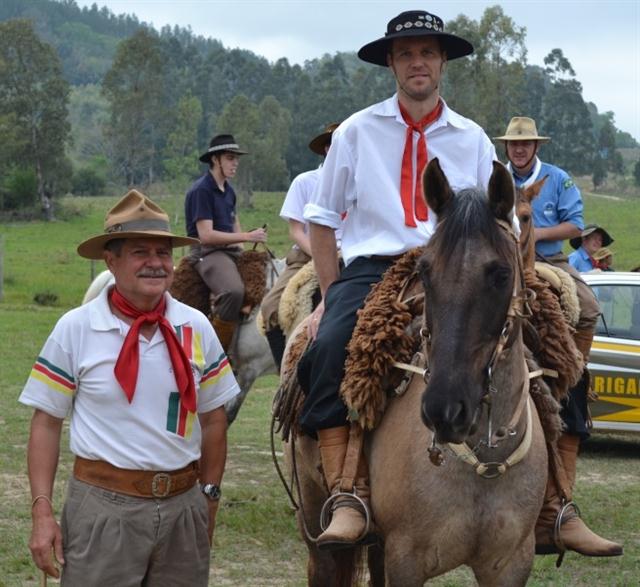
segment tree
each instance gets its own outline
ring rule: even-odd
[[[635,163],[634,170],[634,182],[636,186],[640,187],[640,160],[639,160]]]
[[[188,181],[198,169],[198,144],[197,139],[198,129],[202,116],[202,106],[198,98],[187,93],[178,103],[174,129],[168,135],[164,153],[165,158],[163,163],[166,174],[165,179],[170,183],[170,189],[174,192],[177,204],[184,194],[185,188]],[[178,223],[180,206],[176,205],[176,213],[175,222]]]
[[[23,168],[27,162],[32,167],[36,177],[39,201],[46,219],[53,219],[53,195],[58,192],[58,186],[63,176],[61,170],[69,166],[64,154],[70,131],[67,108],[69,93],[69,86],[62,76],[60,60],[52,47],[40,40],[28,20],[13,20],[0,24],[0,117],[11,117],[24,140],[24,149],[12,156]]]
[[[605,163],[605,170],[616,173],[624,173],[622,157],[616,148],[616,131],[614,123],[614,112],[608,111],[600,117],[604,119],[598,134],[598,146],[599,156]]]
[[[592,167],[596,150],[593,128],[589,111],[582,97],[582,86],[575,78],[575,71],[560,49],[553,49],[545,58],[546,72],[552,82],[543,100],[542,111],[541,133],[549,135],[553,139],[545,148],[545,157],[561,167],[579,174],[587,174],[593,171]]]
[[[129,186],[140,183],[149,184],[155,180],[155,157],[161,146],[162,128],[166,112],[163,102],[163,79],[164,71],[159,39],[144,28],[119,45],[113,65],[104,78],[102,91],[109,103],[110,119],[105,131],[112,147],[113,164],[118,175],[122,176]]]

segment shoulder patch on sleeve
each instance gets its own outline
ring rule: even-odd
[[[566,178],[563,183],[563,187],[565,190],[571,188],[574,184],[573,180],[570,178]]]

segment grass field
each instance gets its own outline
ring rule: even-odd
[[[29,495],[26,473],[25,454],[31,412],[16,401],[33,362],[46,337],[60,315],[79,302],[90,280],[91,264],[76,255],[75,246],[87,236],[101,232],[104,212],[117,198],[76,198],[63,201],[57,223],[27,222],[0,224],[4,245],[4,300],[0,305],[0,380],[4,381],[0,401],[0,470],[0,571],[0,586],[38,586],[38,579],[27,546],[30,529]],[[296,533],[293,514],[273,467],[269,450],[270,404],[278,382],[274,376],[260,378],[230,430],[229,458],[224,483],[224,496],[216,530],[210,585],[266,586],[297,586],[305,584],[304,548]],[[589,559],[569,553],[560,571],[554,568],[554,557],[537,557],[530,586],[637,586],[640,575],[640,508],[637,501],[640,487],[640,436],[596,436],[586,445],[579,463],[576,498],[588,523],[605,536],[624,542],[625,556],[615,559]],[[640,243],[636,226],[640,213],[640,200],[611,200],[586,195],[586,219],[604,225],[616,239],[616,269],[627,269],[640,262]],[[269,223],[270,244],[279,256],[288,248],[285,224],[276,218],[283,194],[257,194],[253,210],[240,210],[242,225],[247,228]],[[62,504],[66,479],[72,460],[65,437],[54,498],[59,513]],[[464,568],[432,582],[437,586],[457,587],[473,584],[471,576]],[[37,293],[49,293],[58,300],[51,306],[41,306],[32,301]],[[173,216],[173,198],[157,199]]]

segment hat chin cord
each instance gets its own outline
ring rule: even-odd
[[[538,147],[539,146],[538,141],[535,141],[536,145],[533,153],[529,160],[525,163],[525,165],[521,167],[517,167],[512,160],[508,153],[508,149],[506,149],[507,153],[507,157],[509,161],[512,165],[515,170],[526,169],[528,169],[531,165],[537,155]]]

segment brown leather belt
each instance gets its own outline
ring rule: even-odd
[[[155,471],[121,469],[103,461],[90,460],[77,456],[74,463],[74,476],[81,481],[108,490],[127,495],[145,498],[168,498],[186,492],[194,486],[198,478],[198,464],[194,462],[179,470],[163,472]]]
[[[397,260],[403,256],[402,254],[398,254],[396,255],[372,255],[371,254],[370,259],[375,260],[396,261]]]

